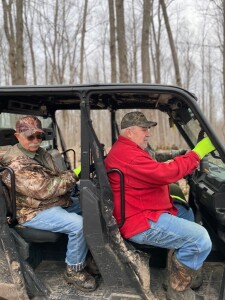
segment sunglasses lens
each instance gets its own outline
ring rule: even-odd
[[[43,139],[44,135],[42,134],[37,134],[36,137],[38,139]]]
[[[31,141],[35,139],[35,138],[38,139],[43,139],[44,135],[42,134],[35,134],[37,135],[32,135],[27,137],[27,140]]]

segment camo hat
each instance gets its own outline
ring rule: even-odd
[[[157,122],[149,121],[146,118],[143,113],[139,112],[135,111],[137,112],[131,112],[126,114],[123,118],[121,122],[121,129],[123,129],[132,126],[136,126],[145,127],[149,128],[157,125]]]
[[[26,137],[31,135],[37,132],[42,133],[44,133],[43,129],[42,131],[42,126],[41,122],[37,117],[28,115],[30,116],[27,116],[23,117],[16,122],[16,131],[20,133],[23,133]]]

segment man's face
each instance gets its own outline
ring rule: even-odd
[[[147,146],[148,140],[150,136],[150,128],[136,126],[132,126],[132,127],[127,128],[127,137],[137,144],[137,145],[143,149],[145,149]]]
[[[32,135],[27,137],[21,133],[16,132],[15,135],[19,142],[22,146],[25,149],[32,152],[36,152],[40,146],[43,138],[42,134],[37,132]]]

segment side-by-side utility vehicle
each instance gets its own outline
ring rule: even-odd
[[[203,283],[197,292],[208,300],[224,300],[225,277],[225,146],[203,114],[194,95],[186,90],[173,86],[138,84],[121,84],[97,85],[19,86],[0,87],[0,158],[6,150],[17,142],[14,135],[15,121],[23,115],[36,115],[41,119],[45,132],[44,148],[52,154],[59,167],[65,170],[81,164],[82,168],[79,184],[84,223],[84,234],[91,252],[101,273],[97,278],[99,285],[96,291],[87,293],[76,290],[74,286],[66,283],[63,278],[65,267],[66,235],[23,227],[16,222],[15,187],[15,176],[11,169],[0,166],[0,179],[2,172],[9,172],[12,183],[12,190],[7,190],[4,183],[0,180],[0,299],[61,299],[66,300],[79,299],[149,299],[166,299],[162,284],[166,276],[166,267],[167,249],[132,244],[122,238],[118,228],[124,224],[116,224],[113,214],[113,196],[104,165],[105,150],[103,146],[106,142],[100,136],[110,137],[109,149],[118,136],[121,117],[127,112],[134,110],[141,110],[148,116],[157,116],[158,126],[162,126],[160,133],[162,137],[175,126],[179,135],[179,140],[189,149],[193,149],[196,143],[204,136],[209,136],[216,149],[202,160],[197,170],[185,178],[188,188],[188,201],[196,216],[196,221],[207,229],[213,242],[213,248],[203,267]],[[60,123],[68,129],[75,124],[65,118],[60,122],[56,116],[65,116],[64,111],[71,111],[79,120],[79,140],[70,134],[70,140],[74,140],[74,145],[80,145],[80,161],[78,161],[78,153],[65,147],[64,136]],[[121,209],[122,223],[125,209],[124,198],[123,174],[121,174]],[[92,119],[96,112],[98,119],[97,123]],[[100,120],[104,120],[102,129]]]

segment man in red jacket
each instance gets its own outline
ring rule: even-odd
[[[178,156],[171,162],[158,162],[151,157],[145,149],[147,145],[151,130],[151,127],[156,125],[156,123],[148,120],[141,112],[130,112],[124,116],[121,122],[121,134],[113,146],[105,160],[106,169],[117,168],[123,172],[125,181],[125,222],[120,231],[123,237],[137,243],[143,244],[147,244],[170,249],[175,249],[171,261],[169,281],[169,286],[167,292],[167,299],[203,299],[190,288],[192,282],[196,277],[211,249],[211,241],[207,232],[203,227],[193,222],[194,220],[192,210],[186,210],[183,206],[177,205],[175,206],[169,192],[169,184],[175,182],[195,170],[204,156],[215,149],[208,137],[199,142],[193,150],[184,155]],[[112,173],[108,175],[113,192],[114,200],[114,215],[118,223],[121,221],[120,210],[120,183],[119,174]]]

